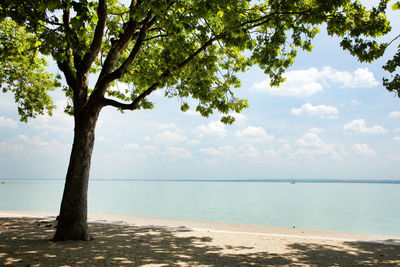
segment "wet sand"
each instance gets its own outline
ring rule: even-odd
[[[55,213],[49,213],[12,211],[0,211],[0,265],[11,266],[400,266],[400,237],[333,232],[304,229],[205,222],[151,218],[132,216],[101,214],[89,214],[89,229],[95,240],[88,242],[82,241],[50,242],[55,230]]]

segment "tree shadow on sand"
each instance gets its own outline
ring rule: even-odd
[[[90,230],[96,239],[90,242],[80,241],[54,242],[49,241],[54,233],[54,223],[37,219],[15,218],[0,218],[0,265],[21,266],[157,266],[237,266],[312,265],[325,266],[323,265],[360,266],[379,265],[396,266],[400,265],[400,246],[353,242],[344,243],[347,248],[309,243],[291,243],[284,253],[252,252],[252,246],[216,246],[210,237],[191,236],[191,230],[183,228],[141,227],[105,224],[90,224]]]

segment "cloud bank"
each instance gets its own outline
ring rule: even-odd
[[[327,87],[329,87],[333,84],[337,84],[339,87],[346,88],[370,88],[379,85],[379,83],[374,77],[373,73],[366,68],[359,68],[353,72],[343,71],[339,71],[329,67],[324,67],[321,71],[315,68],[311,68],[303,70],[290,71],[283,75],[287,79],[278,87],[270,87],[270,78],[263,81],[254,83],[251,89],[254,91],[262,91],[274,95],[298,97],[305,97],[313,95]]]

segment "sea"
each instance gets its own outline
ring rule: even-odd
[[[327,180],[323,181],[309,180],[298,181],[286,180],[235,180],[231,181],[195,180],[89,180],[88,205],[89,213],[121,214],[128,215],[203,221],[275,226],[374,234],[400,236],[400,181],[353,181]],[[58,213],[64,185],[64,180],[1,180],[0,189],[0,210],[42,211]]]

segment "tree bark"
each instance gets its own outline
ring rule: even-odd
[[[75,120],[74,139],[71,152],[69,165],[67,173],[63,196],[59,215],[57,229],[53,241],[76,240],[93,240],[88,230],[87,221],[87,198],[89,175],[91,159],[95,136],[95,128],[99,113],[99,111],[96,112],[80,112],[80,114],[75,114]]]

